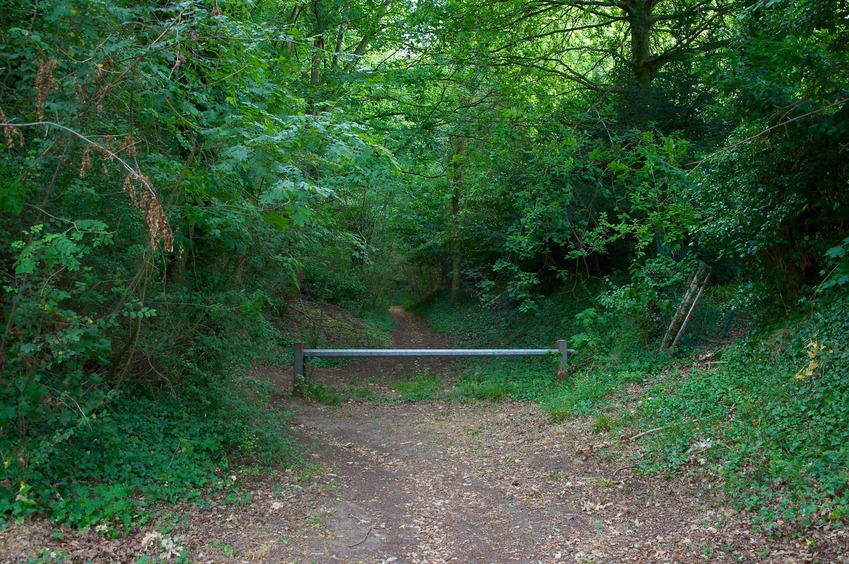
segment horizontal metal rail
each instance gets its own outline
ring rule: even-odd
[[[303,349],[304,357],[325,358],[350,358],[373,357],[483,357],[537,356],[556,355],[561,352],[557,349]],[[574,354],[574,350],[568,349],[568,354]]]
[[[388,357],[471,357],[558,356],[558,370],[559,374],[565,374],[568,366],[568,355],[575,354],[575,350],[568,348],[565,340],[558,340],[555,344],[555,348],[547,349],[309,349],[305,348],[305,343],[295,343],[294,350],[294,376],[293,395],[302,395],[302,387],[306,382],[306,359],[310,357],[317,358],[365,358]]]

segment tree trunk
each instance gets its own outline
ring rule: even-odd
[[[313,48],[310,78],[310,81],[313,86],[317,86],[320,81],[320,74],[321,52],[323,50],[324,46],[322,37],[320,35],[313,38]]]
[[[460,300],[461,281],[460,264],[461,266],[457,224],[457,218],[459,214],[459,201],[460,195],[459,188],[455,185],[454,191],[452,197],[452,220],[451,245],[452,267],[451,300],[454,305],[459,304]]]
[[[652,55],[650,38],[651,40],[652,11],[654,0],[633,0],[629,17],[631,41],[631,60],[636,84],[643,88],[647,88],[655,76],[651,65]]]
[[[312,52],[310,68],[310,83],[313,89],[307,99],[307,113],[311,115],[318,115],[315,106],[315,101],[318,96],[317,92],[321,77],[321,64],[323,56],[324,44],[323,34],[324,30],[319,9],[320,0],[314,0],[312,9],[315,19],[315,27],[313,31],[312,48]]]
[[[339,60],[340,54],[343,48],[344,35],[349,22],[350,0],[346,0],[343,7],[343,12],[342,20],[337,33],[336,43],[332,59],[331,69],[334,71],[338,69]]]
[[[450,160],[448,168],[448,186],[452,188],[451,211],[452,222],[450,238],[451,242],[452,275],[451,290],[451,302],[456,305],[460,303],[461,279],[461,263],[459,239],[459,223],[460,186],[462,175],[462,163],[460,159],[463,151],[463,137],[451,137],[450,142]]]

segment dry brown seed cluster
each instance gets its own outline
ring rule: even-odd
[[[17,138],[20,146],[23,146],[24,142],[24,137],[20,128],[13,126],[9,123],[8,119],[3,111],[2,107],[0,107],[0,125],[3,125],[2,129],[4,134],[7,149],[10,149],[14,146],[13,137]]]
[[[83,179],[88,171],[92,168],[90,155],[91,151],[91,147],[87,145],[84,149],[82,157],[80,170],[79,173],[79,178]]]
[[[56,87],[54,73],[58,66],[58,61],[51,59],[39,65],[37,72],[35,83],[35,87],[37,92],[36,107],[39,120],[44,120],[44,111],[43,107],[46,100],[49,95]]]
[[[148,176],[137,173],[131,173],[126,176],[122,187],[129,195],[134,206],[143,213],[150,233],[150,246],[154,250],[160,240],[166,252],[172,252],[174,237],[163,208],[157,198],[152,184]],[[137,181],[141,186],[141,190],[137,192],[136,185]]]

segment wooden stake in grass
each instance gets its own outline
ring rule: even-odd
[[[697,272],[693,277],[687,290],[678,308],[673,316],[668,329],[664,336],[660,348],[661,351],[666,351],[674,348],[687,325],[691,317],[696,304],[703,291],[706,286],[709,276],[708,265],[702,264]]]
[[[688,312],[681,325],[670,347],[670,350],[674,349],[678,341],[685,330],[691,318],[696,305],[702,294],[709,280],[710,273],[707,273],[700,287],[698,292],[693,300]]]

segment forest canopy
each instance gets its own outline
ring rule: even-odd
[[[21,516],[46,509],[81,526],[100,517],[99,508],[81,516],[53,493],[69,489],[75,477],[61,474],[75,452],[99,441],[118,449],[121,428],[144,401],[177,429],[196,420],[213,437],[201,449],[212,463],[249,447],[248,435],[274,441],[232,376],[280,356],[293,340],[279,320],[294,299],[325,300],[364,315],[395,301],[419,302],[444,289],[455,304],[473,303],[534,313],[545,300],[581,286],[595,301],[565,325],[578,330],[586,346],[599,342],[596,326],[612,318],[626,320],[630,332],[616,337],[658,349],[693,276],[707,273],[727,329],[737,315],[763,322],[799,314],[818,300],[842,300],[849,284],[849,4],[844,0],[198,0],[144,2],[133,0],[0,0],[0,262],[3,314],[0,330],[0,456],[0,514]]]

